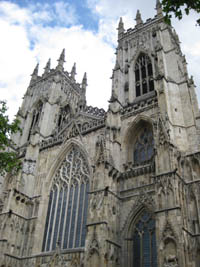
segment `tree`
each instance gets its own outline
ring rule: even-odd
[[[180,21],[180,18],[181,20],[185,10],[185,14],[188,15],[192,9],[193,10],[200,14],[200,0],[162,0],[161,4],[163,9],[163,11],[165,14],[165,20],[169,25],[172,17],[172,14],[170,13],[174,13],[175,17],[177,17]],[[198,18],[197,23],[200,27],[200,19],[199,20]]]
[[[11,139],[11,135],[18,132],[18,131],[22,132],[19,126],[20,121],[16,119],[11,123],[10,124],[9,119],[6,113],[8,109],[6,105],[6,102],[0,100],[0,173],[1,175],[6,173],[7,172],[17,173],[18,171],[21,167],[21,162],[18,157],[18,153],[14,147],[14,143]]]

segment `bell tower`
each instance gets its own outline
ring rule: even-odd
[[[187,63],[184,56],[181,51],[178,35],[172,27],[164,23],[161,6],[158,0],[156,6],[157,14],[153,19],[149,19],[145,22],[143,22],[141,13],[138,9],[136,16],[136,26],[125,31],[123,22],[121,17],[118,26],[118,46],[116,52],[116,61],[112,77],[112,96],[110,101],[119,105],[126,109],[130,108],[137,103],[139,105],[144,101],[150,100],[153,96],[157,96],[159,111],[163,118],[167,118],[168,130],[171,140],[179,149],[185,151],[190,150],[199,149],[199,144],[197,125],[199,128],[199,111],[195,91],[195,87],[191,77],[189,78],[187,70]]]
[[[31,76],[31,80],[24,97],[22,105],[18,112],[17,116],[21,122],[21,128],[23,128],[23,133],[21,137],[19,134],[13,137],[14,141],[19,148],[20,146],[20,156],[25,158],[25,162],[23,171],[24,187],[24,193],[31,195],[34,193],[34,181],[33,177],[37,167],[37,160],[41,142],[49,140],[53,136],[55,137],[79,112],[85,108],[86,104],[86,97],[87,77],[85,73],[81,84],[77,83],[75,78],[76,74],[76,64],[73,65],[71,72],[66,71],[64,70],[65,56],[65,49],[63,49],[58,60],[58,63],[55,69],[51,68],[51,60],[49,59],[44,69],[43,75],[39,76],[39,64],[37,64]]]

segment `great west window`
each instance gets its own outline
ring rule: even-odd
[[[74,145],[68,153],[55,175],[54,178],[49,196],[49,200],[46,221],[43,242],[42,251],[48,251],[55,250],[57,244],[62,249],[82,247],[85,245],[86,225],[88,201],[89,181],[89,169],[83,154],[78,147]]]

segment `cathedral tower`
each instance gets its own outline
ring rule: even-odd
[[[35,68],[21,107],[17,113],[23,129],[23,136],[17,135],[13,137],[24,167],[16,177],[9,174],[5,177],[0,198],[0,267],[24,266],[45,267],[49,266],[86,267],[162,267],[198,267],[200,263],[200,203],[200,117],[193,79],[188,76],[186,60],[180,49],[180,41],[174,29],[170,26],[165,24],[159,0],[157,0],[155,17],[144,22],[141,13],[137,10],[135,27],[126,31],[121,17],[118,26],[118,43],[116,51],[116,61],[112,76],[112,89],[108,111],[86,105],[87,76],[85,72],[81,85],[75,81],[76,63],[70,72],[64,71],[65,51],[62,51],[55,69],[51,68],[50,59],[47,63],[42,76],[38,75],[39,64]]]

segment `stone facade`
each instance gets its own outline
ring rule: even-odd
[[[143,23],[140,13],[137,13],[135,28],[125,31],[122,18],[118,27],[118,46],[116,52],[116,62],[112,77],[112,92],[107,113],[102,109],[87,106],[86,101],[87,78],[85,74],[81,85],[75,81],[76,68],[75,64],[70,73],[64,70],[65,55],[63,49],[56,69],[51,69],[49,60],[42,76],[38,76],[38,66],[36,66],[22,104],[17,114],[24,132],[13,137],[19,152],[23,166],[18,176],[6,175],[1,186],[0,207],[0,267],[24,266],[45,267],[49,266],[86,267],[118,267],[122,266],[177,267],[200,267],[200,115],[193,80],[188,77],[185,58],[181,51],[178,36],[171,26],[164,23],[159,1],[157,1],[157,15]]]

